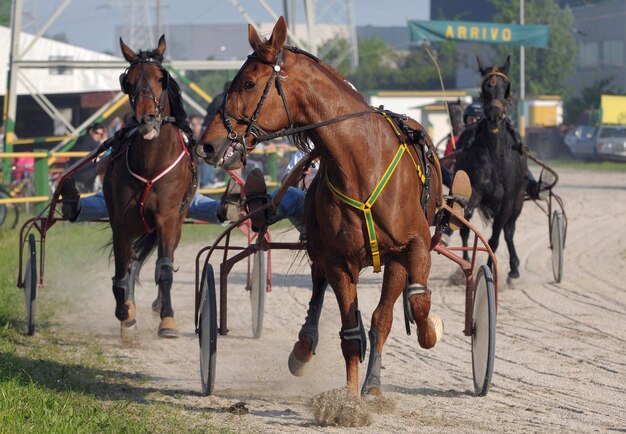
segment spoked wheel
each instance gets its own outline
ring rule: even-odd
[[[24,292],[26,311],[26,331],[27,335],[32,336],[35,331],[35,318],[36,306],[37,284],[37,273],[36,248],[35,235],[31,233],[28,238],[28,255],[24,271]]]
[[[561,283],[563,272],[563,260],[564,238],[564,224],[562,212],[556,209],[553,213],[550,229],[550,237],[552,253],[552,266],[555,283]]]
[[[485,396],[488,392],[492,377],[495,356],[496,322],[496,305],[495,290],[491,270],[484,265],[479,268],[475,281],[472,323],[472,364],[475,393],[478,396]]]
[[[12,229],[16,227],[19,218],[19,214],[18,207],[13,203],[9,203],[5,204],[0,204],[0,226]],[[3,189],[0,189],[0,199],[6,199],[11,197],[10,194]]]
[[[201,300],[199,308],[199,316],[198,320],[199,326],[200,364],[202,390],[202,394],[205,396],[211,395],[213,391],[215,375],[217,342],[217,312],[215,282],[213,270],[211,264],[207,264],[206,273],[203,280],[201,290]]]
[[[267,274],[265,260],[265,252],[259,251],[253,255],[253,262],[250,283],[250,295],[252,319],[252,330],[254,338],[260,338],[262,331],[264,311],[264,304],[266,289],[266,282]]]

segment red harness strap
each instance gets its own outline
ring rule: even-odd
[[[182,150],[176,160],[162,172],[157,176],[151,179],[148,179],[141,176],[131,170],[128,160],[128,152],[126,152],[126,165],[129,172],[132,176],[146,184],[139,205],[139,214],[145,229],[148,232],[153,232],[155,229],[148,224],[143,211],[145,202],[152,186],[160,179],[176,167],[185,155],[189,155],[181,130],[178,129]],[[129,151],[127,147],[125,151]]]

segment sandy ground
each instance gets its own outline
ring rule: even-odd
[[[177,254],[173,298],[182,337],[172,341],[156,337],[158,319],[149,309],[156,292],[153,282],[153,260],[142,272],[144,286],[137,288],[139,333],[133,344],[121,342],[110,287],[111,270],[105,255],[98,256],[93,273],[82,273],[84,284],[75,291],[83,309],[65,317],[62,322],[97,339],[119,369],[140,375],[148,389],[163,391],[155,399],[148,394],[142,398],[159,401],[175,400],[193,411],[203,411],[211,422],[241,432],[516,432],[626,432],[626,284],[626,229],[623,218],[626,207],[626,174],[560,171],[561,179],[556,191],[563,197],[569,219],[563,283],[553,284],[547,219],[535,205],[527,202],[518,223],[516,237],[522,277],[514,289],[506,287],[508,257],[503,239],[499,250],[500,280],[495,369],[489,395],[481,398],[473,396],[470,339],[463,335],[464,287],[448,283],[457,265],[435,254],[429,285],[433,292],[433,311],[445,320],[446,336],[433,350],[421,350],[414,335],[406,336],[400,302],[396,304],[394,326],[383,355],[383,389],[390,408],[372,415],[372,425],[360,428],[321,427],[314,422],[309,400],[318,393],[343,386],[345,373],[340,348],[338,311],[332,292],[328,291],[321,320],[320,342],[308,375],[300,379],[290,375],[286,360],[305,316],[310,290],[307,259],[290,251],[274,252],[273,290],[266,298],[264,330],[261,339],[252,339],[249,298],[244,289],[245,276],[239,268],[229,281],[229,335],[218,339],[216,386],[213,397],[200,397],[198,342],[193,325],[194,256],[203,244],[181,246]],[[382,277],[365,270],[359,285],[359,302],[367,328],[379,296]],[[223,410],[243,400],[250,413],[239,417]],[[275,235],[277,239],[295,239],[293,231]],[[48,275],[47,286],[56,291],[55,275]],[[361,365],[361,381],[367,366]],[[461,243],[456,234],[452,242]]]

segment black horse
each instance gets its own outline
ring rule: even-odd
[[[457,148],[463,149],[455,165],[455,170],[465,170],[470,178],[472,186],[472,195],[465,212],[468,219],[472,216],[474,209],[478,208],[485,217],[493,221],[493,231],[489,243],[493,251],[497,250],[501,230],[503,229],[510,257],[509,281],[519,277],[519,260],[516,253],[513,241],[516,221],[522,210],[528,177],[527,161],[521,150],[521,141],[519,135],[506,116],[511,97],[511,85],[507,75],[510,64],[510,55],[501,67],[483,67],[479,58],[478,63],[479,70],[482,75],[481,94],[485,115],[480,121],[462,133]],[[466,226],[460,230],[463,244],[466,247],[470,230]]]

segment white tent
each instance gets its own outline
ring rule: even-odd
[[[113,91],[120,91],[118,76],[124,71],[120,68],[110,69],[52,68],[21,68],[21,70],[41,94],[56,94]],[[41,37],[26,54],[22,60],[45,61],[61,60],[82,61],[123,61],[122,57],[116,57],[72,45]],[[7,74],[11,42],[11,29],[0,25],[0,95],[5,95],[7,86]],[[34,35],[22,32],[20,39],[20,50],[24,50],[34,40]],[[33,93],[19,79],[17,90],[18,95],[29,94]]]

